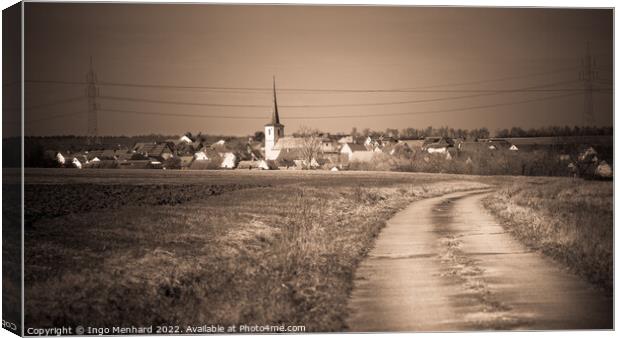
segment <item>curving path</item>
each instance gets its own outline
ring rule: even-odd
[[[510,236],[482,206],[480,201],[489,191],[475,191],[455,193],[416,202],[393,217],[382,231],[373,249],[357,270],[354,287],[349,304],[348,330],[354,332],[401,331],[442,331],[494,329],[505,330],[583,329],[613,329],[613,300],[541,254],[529,250]]]

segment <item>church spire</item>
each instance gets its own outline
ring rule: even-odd
[[[275,76],[273,76],[273,101],[274,105],[272,115],[272,119],[271,124],[275,125],[280,124],[278,109],[277,103],[276,92],[275,80]]]

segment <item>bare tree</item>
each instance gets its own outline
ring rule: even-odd
[[[301,126],[298,132],[301,142],[300,154],[303,164],[306,169],[311,169],[313,161],[317,161],[321,152],[321,145],[322,139],[318,130],[309,128],[305,126]]]

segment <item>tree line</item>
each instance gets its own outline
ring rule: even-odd
[[[394,128],[388,128],[384,130],[373,130],[366,128],[360,131],[355,126],[351,131],[351,135],[355,138],[375,137],[384,136],[400,139],[422,139],[426,137],[440,137],[459,138],[469,140],[485,139],[492,136],[502,138],[525,137],[548,137],[571,136],[590,136],[613,135],[613,127],[598,127],[592,126],[582,127],[576,126],[572,127],[566,126],[549,126],[525,129],[520,127],[513,127],[509,129],[499,129],[492,135],[487,127],[471,129],[452,128],[445,126],[436,128],[431,126],[424,128],[416,128],[410,127],[399,130]]]
[[[523,137],[550,137],[573,136],[596,136],[613,135],[613,127],[590,127],[592,126],[582,127],[576,126],[572,127],[566,126],[562,127],[558,126],[549,126],[547,127],[525,129],[518,127],[513,127],[510,129],[503,129],[496,131],[496,137],[510,138]]]

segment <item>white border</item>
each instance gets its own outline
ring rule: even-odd
[[[185,3],[242,4],[297,4],[320,5],[350,5],[399,6],[461,6],[484,7],[543,7],[566,8],[615,8],[615,1],[603,0],[580,1],[574,0],[506,0],[501,2],[489,0],[405,0],[373,1],[369,0],[357,0],[353,1],[341,0],[337,1],[321,0],[297,0],[292,2],[256,0],[248,1],[221,0],[204,2],[190,1],[161,0],[139,1],[105,1],[69,0],[64,2],[116,2],[139,3]],[[451,333],[415,333],[416,337],[445,337],[456,334],[460,337],[473,337],[486,336],[501,337],[505,336],[518,337],[582,337],[586,332],[582,331],[523,332],[522,332],[473,332]],[[614,331],[587,331],[588,336],[599,337],[608,337],[614,335]],[[615,9],[614,11],[614,67],[619,59],[615,51],[616,41],[619,32],[615,22]],[[415,335],[411,333],[393,333],[391,334],[373,334],[372,337],[400,336]],[[24,75],[23,59],[24,47],[24,21],[22,16],[22,79]],[[618,159],[620,141],[614,137],[614,157]],[[0,0],[3,9],[15,4],[15,0]],[[3,328],[0,332],[0,338],[16,336]],[[614,209],[618,210],[615,195],[618,182],[614,179]],[[618,93],[614,91],[614,128],[616,128],[615,107]],[[22,172],[22,227],[23,223],[23,170]],[[24,105],[24,98],[25,92],[22,82],[22,108]],[[24,250],[22,245],[22,282],[23,280],[23,260]],[[283,335],[261,335],[261,337],[280,337]],[[23,114],[22,110],[22,138],[24,134]],[[614,231],[614,245],[619,235]],[[618,215],[614,212],[614,229]],[[614,68],[614,84],[617,79],[615,67]],[[0,148],[0,169],[2,162],[2,153]],[[614,251],[614,266],[618,253]],[[326,336],[329,334],[311,334],[315,336]],[[618,300],[615,296],[614,303],[614,311]],[[362,334],[347,334],[351,336],[362,336]],[[29,2],[50,2],[48,1],[25,1]],[[22,287],[22,301],[25,291]],[[0,138],[3,132],[0,127]],[[23,138],[22,140],[22,153],[23,155]],[[24,159],[22,155],[22,168]],[[22,230],[22,242],[24,234]],[[22,317],[22,329],[24,323]],[[618,277],[614,273],[614,278]],[[618,319],[615,314],[614,319]],[[24,9],[22,5],[22,13]]]

